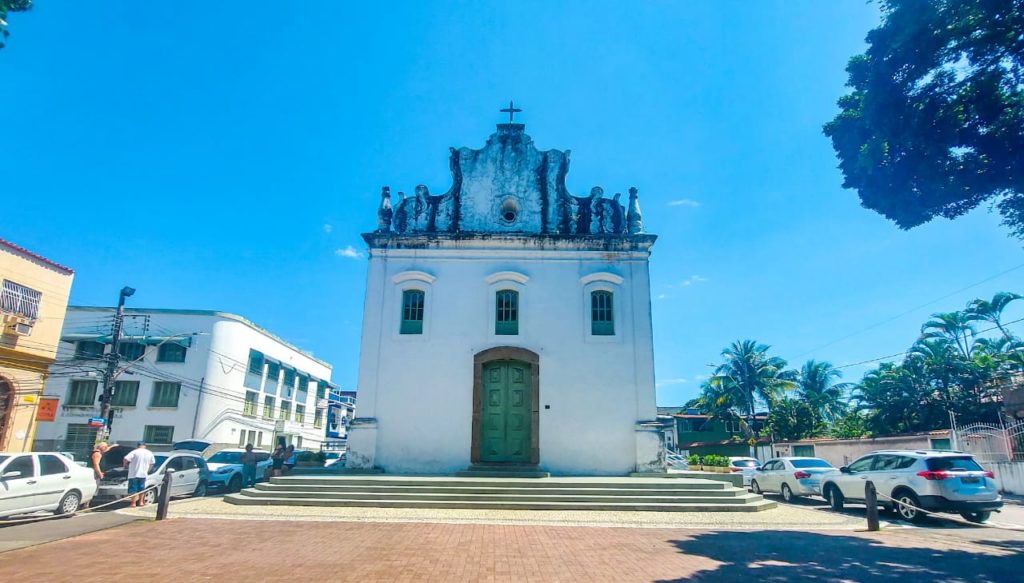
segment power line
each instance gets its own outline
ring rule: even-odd
[[[891,317],[862,329],[846,335],[810,350],[797,355],[793,357],[794,359],[802,357],[860,334],[879,327],[943,300],[956,295],[977,286],[1022,268],[1024,268],[1024,263],[1016,266],[952,292]]]

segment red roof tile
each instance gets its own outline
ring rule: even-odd
[[[71,268],[64,266],[26,249],[4,239],[0,238],[0,245],[8,247],[20,253],[42,262],[68,274],[73,274],[74,272]]]

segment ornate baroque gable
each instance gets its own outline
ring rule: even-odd
[[[398,192],[399,201],[393,203],[389,187],[383,186],[377,233],[412,234],[437,233],[508,233],[558,235],[601,235],[611,237],[626,237],[644,232],[636,188],[629,188],[628,210],[620,201],[621,194],[617,193],[610,199],[604,197],[604,189],[594,186],[589,196],[577,197],[568,192],[564,181],[569,169],[570,150],[538,150],[524,130],[525,124],[499,124],[482,149],[451,148],[449,162],[452,175],[452,186],[443,195],[432,195],[424,184],[417,186],[412,197]]]

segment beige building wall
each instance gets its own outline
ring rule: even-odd
[[[66,311],[73,277],[73,271],[0,238],[0,330],[0,451],[31,451],[35,429],[37,405],[44,386],[49,367],[54,361]]]

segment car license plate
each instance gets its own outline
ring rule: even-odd
[[[969,484],[975,484],[980,482],[980,478],[976,477],[972,477],[968,476],[969,477],[965,477],[961,478],[962,483]]]

